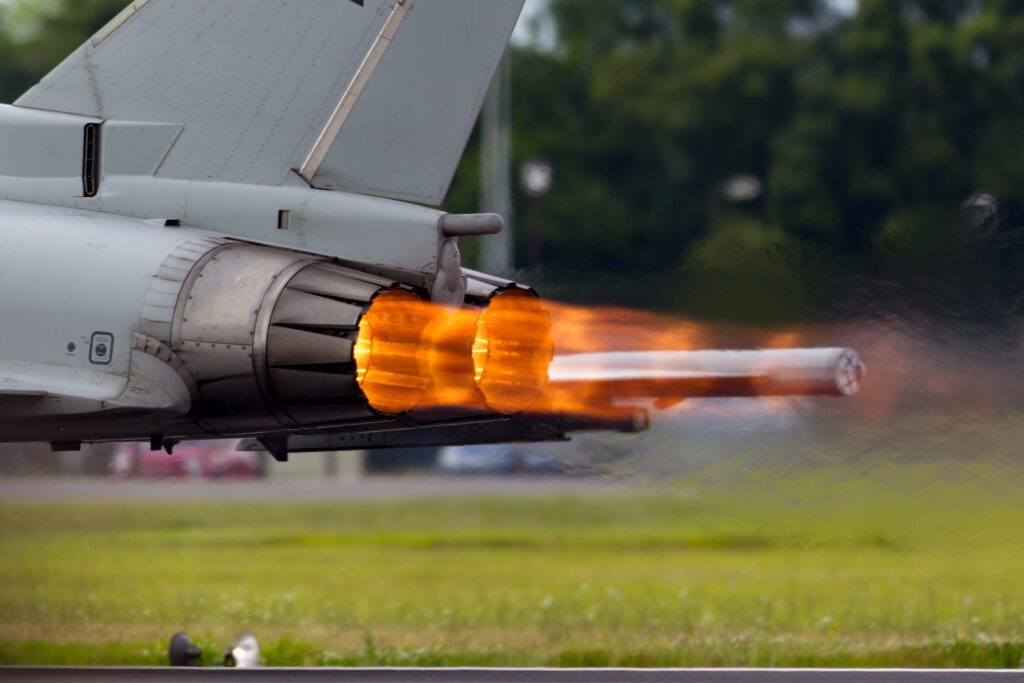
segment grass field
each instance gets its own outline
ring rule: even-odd
[[[183,628],[203,645],[210,664],[236,632],[249,628],[259,637],[267,665],[971,666],[1018,667],[1024,651],[1024,477],[1012,468],[980,469],[951,464],[941,467],[888,466],[867,473],[849,470],[778,478],[763,476],[712,492],[690,483],[678,493],[529,498],[404,500],[340,503],[0,503],[0,664],[163,664],[168,636]]]

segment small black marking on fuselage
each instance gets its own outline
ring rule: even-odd
[[[94,332],[91,338],[90,347],[90,362],[97,365],[108,365],[111,363],[114,337],[111,333],[105,332]]]

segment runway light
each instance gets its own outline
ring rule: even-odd
[[[512,289],[496,295],[478,321],[472,351],[475,381],[489,408],[499,413],[514,413],[526,410],[537,400],[548,380],[548,368],[553,356],[550,318],[537,297],[522,290]]]
[[[197,667],[202,665],[202,649],[198,646],[183,632],[178,632],[173,635],[170,642],[168,653],[169,661],[169,665],[173,667]]]
[[[258,642],[253,634],[247,632],[240,635],[226,648],[224,662],[224,667],[245,668],[255,668],[260,666],[260,651]]]
[[[401,290],[391,290],[379,294],[359,322],[359,333],[353,353],[356,366],[356,379],[371,407],[385,414],[398,414],[412,409],[420,402],[430,382],[427,361],[427,351],[423,343],[424,332],[431,319],[428,307],[414,294]]]

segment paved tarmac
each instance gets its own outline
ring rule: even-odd
[[[1024,681],[1024,672],[1015,670],[892,670],[822,669],[418,669],[407,668],[387,669],[216,669],[124,668],[0,668],[0,681],[67,681],[75,683],[137,682],[148,683],[198,683],[240,680],[311,683],[503,683],[515,681],[533,681],[538,683],[617,682],[651,681],[689,683],[857,683],[957,683],[1007,681]]]
[[[124,480],[113,478],[39,478],[22,477],[0,478],[0,501],[61,501],[106,500],[189,501],[200,500],[223,501],[310,501],[404,499],[442,497],[589,495],[612,495],[643,490],[636,487],[599,480],[568,477],[540,477],[411,476],[407,477],[369,477],[358,479],[274,478],[266,480]]]

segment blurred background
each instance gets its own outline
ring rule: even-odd
[[[861,395],[847,401],[694,400],[660,413],[652,432],[636,437],[585,437],[568,444],[297,456],[283,467],[223,443],[178,448],[174,457],[131,446],[96,446],[74,455],[27,445],[0,448],[0,565],[0,663],[161,663],[163,640],[179,627],[194,629],[209,651],[244,626],[264,635],[267,664],[790,665],[1019,666],[1024,655],[1024,473],[1019,458],[1024,427],[1024,0],[529,0],[444,206],[451,212],[499,211],[511,225],[502,238],[462,241],[469,265],[532,283],[546,298],[591,306],[617,328],[677,330],[681,342],[712,346],[853,345],[865,356],[870,372]],[[124,7],[126,0],[0,0],[0,102],[11,102]],[[213,480],[207,487],[133,487],[131,480]],[[84,484],[50,478],[40,485],[16,474],[91,474]],[[236,479],[270,480],[263,489],[232,488]],[[272,486],[298,478],[312,484]]]

